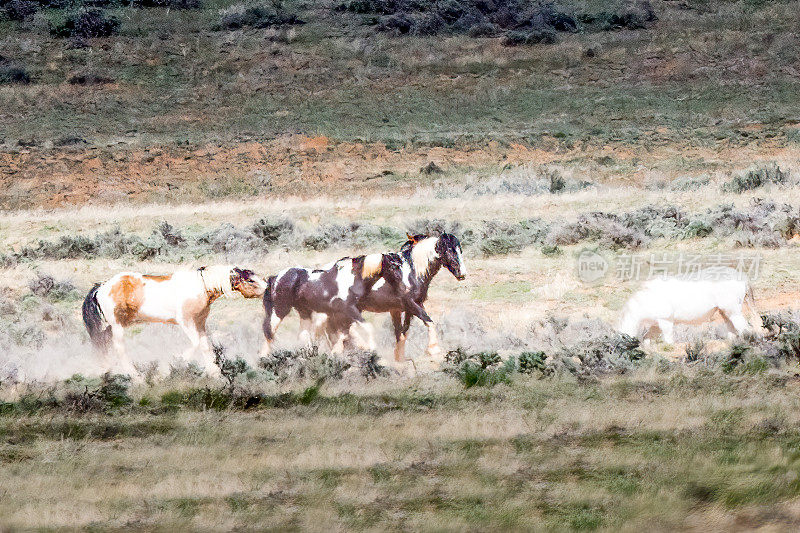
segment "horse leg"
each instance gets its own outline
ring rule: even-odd
[[[729,339],[735,338],[735,336],[740,335],[749,328],[749,324],[741,312],[733,313],[729,314],[720,309],[719,312],[729,330]]]
[[[331,352],[332,354],[339,355],[344,352],[344,343],[346,335],[342,331],[337,331],[336,335],[337,335],[336,341],[332,343]]]
[[[361,322],[354,322],[351,326],[349,331],[352,338],[360,349],[370,351],[375,351],[376,347],[374,336],[374,329],[371,324],[365,321]],[[359,329],[365,334],[366,340],[358,333],[357,329]]]
[[[427,325],[432,322],[432,320],[423,307],[411,298],[411,296],[405,293],[403,300],[404,309],[406,313],[415,316],[421,320]]]
[[[313,344],[312,339],[312,314],[300,314],[300,330],[299,337],[301,345],[306,348],[310,348]]]
[[[275,333],[278,327],[282,323],[282,318],[280,317],[273,311],[269,317],[265,317],[263,327],[265,334],[265,340],[259,353],[259,357],[267,357],[271,352]]]
[[[197,325],[194,321],[190,323],[178,323],[191,342],[191,346],[184,351],[183,357],[188,360],[193,360],[201,366],[209,376],[216,377],[220,375],[220,371],[214,361],[205,331],[201,332],[197,329]],[[199,359],[196,355],[200,355]]]
[[[314,340],[318,342],[323,339],[327,337],[327,326],[328,318],[326,314],[322,313],[312,313],[312,335]]]
[[[394,350],[394,357],[396,362],[401,362],[405,360],[405,352],[406,332],[403,331],[401,319],[403,314],[399,311],[391,311],[390,313],[396,340],[396,344]]]
[[[221,370],[216,363],[211,344],[208,337],[206,329],[206,321],[208,314],[207,314],[195,320],[195,327],[198,337],[198,346],[203,359],[203,365],[208,375],[212,377],[217,377],[221,376]],[[250,360],[249,362],[252,367],[252,363]]]
[[[658,326],[661,331],[664,342],[668,344],[674,344],[673,322],[669,320],[663,319],[658,319],[657,322]]]
[[[117,363],[117,367],[121,373],[128,373],[133,381],[139,381],[140,375],[133,365],[128,356],[126,350],[124,343],[124,327],[118,324],[112,325],[112,341],[118,359]]]
[[[428,331],[428,339],[429,337],[428,346],[426,352],[428,356],[432,359],[440,359],[443,353],[443,351],[439,345],[438,341],[438,337],[436,329],[436,324],[432,322],[426,324]]]

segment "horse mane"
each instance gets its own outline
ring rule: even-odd
[[[421,277],[426,276],[429,272],[430,266],[436,255],[436,244],[440,238],[437,237],[426,237],[413,244],[411,248],[411,260],[417,275]]]
[[[382,254],[371,254],[364,257],[364,262],[362,272],[362,276],[366,278],[370,278],[374,276],[378,276],[381,272],[382,266],[382,262],[383,258]]]
[[[233,268],[231,265],[216,265],[212,266],[199,268],[197,272],[200,279],[204,284],[207,291],[220,291],[224,297],[231,297],[233,294],[233,288],[231,284],[231,272]]]

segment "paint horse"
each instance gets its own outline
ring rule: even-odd
[[[313,313],[321,314],[327,317],[327,329],[331,334],[332,352],[337,353],[342,352],[345,336],[357,324],[367,332],[368,341],[362,348],[374,350],[375,346],[372,329],[364,320],[359,307],[362,298],[372,290],[386,286],[390,292],[399,294],[398,298],[403,309],[427,322],[431,320],[422,308],[416,304],[402,288],[404,275],[397,254],[374,254],[366,256],[345,257],[320,269],[312,269],[297,267],[286,269],[268,279],[268,288],[263,297],[265,313],[263,328],[265,339],[260,355],[265,356],[270,353],[277,328],[293,308],[298,311],[301,321],[300,339],[303,344],[311,345]]]
[[[466,278],[467,270],[463,260],[461,244],[453,234],[443,233],[437,237],[421,234],[408,236],[408,240],[401,248],[399,255],[400,267],[403,274],[403,287],[406,293],[400,294],[391,287],[377,286],[360,301],[361,311],[382,312],[390,312],[396,341],[394,352],[395,361],[399,363],[405,361],[405,343],[412,316],[420,316],[408,312],[405,300],[409,299],[422,309],[427,298],[430,283],[443,266],[460,282]],[[441,357],[442,351],[438,344],[436,328],[432,320],[423,320],[428,332],[428,346],[426,352],[429,357],[435,358]]]
[[[463,259],[462,250],[459,240],[453,234],[443,233],[436,238],[424,234],[408,235],[408,240],[401,248],[400,253],[386,254],[401,272],[402,285],[391,285],[378,282],[372,288],[358,303],[359,310],[381,313],[388,312],[391,317],[396,340],[394,352],[395,362],[400,363],[405,360],[405,343],[412,316],[420,318],[427,327],[428,339],[427,355],[432,358],[441,357],[442,351],[438,344],[436,328],[423,306],[426,300],[431,281],[443,266],[458,280],[464,280],[467,272]],[[325,326],[328,332],[335,328],[329,323]]]
[[[96,284],[89,292],[83,303],[83,319],[93,345],[99,350],[109,371],[108,352],[112,343],[118,358],[118,368],[134,377],[138,374],[126,354],[123,340],[124,330],[132,324],[147,322],[159,322],[179,325],[191,341],[191,346],[183,355],[188,359],[199,351],[202,357],[200,363],[209,375],[219,375],[219,369],[215,364],[206,330],[206,322],[212,303],[222,296],[231,297],[236,291],[246,298],[260,297],[266,289],[266,282],[251,271],[233,266],[211,266],[189,271],[180,271],[170,275],[148,275],[132,272],[119,273],[104,283]]]

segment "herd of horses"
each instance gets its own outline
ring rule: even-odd
[[[262,298],[265,314],[263,322],[264,343],[260,351],[249,356],[252,365],[271,352],[278,327],[293,309],[301,319],[300,338],[304,345],[327,339],[333,353],[341,353],[348,345],[367,350],[375,350],[374,332],[361,313],[365,311],[390,314],[395,335],[394,364],[399,365],[405,361],[405,341],[413,317],[419,318],[428,329],[427,355],[434,360],[442,356],[434,323],[424,308],[432,278],[444,267],[458,280],[464,280],[467,273],[459,240],[450,233],[436,235],[410,235],[399,251],[343,258],[319,268],[290,267],[265,280],[250,270],[228,265],[207,267],[165,275],[149,275],[131,272],[120,273],[91,289],[83,303],[83,319],[91,340],[103,357],[106,370],[115,370],[135,376],[137,372],[126,354],[123,339],[125,329],[134,323],[161,322],[179,325],[192,342],[183,357],[192,360],[199,354],[201,366],[213,377],[219,374],[206,331],[206,321],[213,301],[239,292],[245,298]],[[649,280],[625,305],[618,328],[621,333],[648,339],[659,330],[668,344],[674,342],[673,329],[675,323],[696,323],[709,320],[719,313],[733,336],[753,327],[743,314],[744,304],[749,305],[751,316],[756,316],[752,293],[747,278],[733,268],[721,267],[702,271],[691,277],[666,277]],[[113,346],[116,358],[109,357]]]
[[[125,271],[91,288],[83,303],[83,320],[92,342],[102,356],[104,368],[136,376],[137,372],[127,356],[123,339],[125,328],[137,323],[154,322],[177,324],[190,339],[191,345],[183,355],[188,359],[202,358],[198,361],[210,376],[220,375],[206,331],[206,322],[212,304],[220,297],[229,297],[237,292],[246,298],[262,297],[265,314],[263,323],[264,343],[258,355],[262,357],[270,354],[278,326],[293,309],[301,318],[300,339],[305,344],[311,344],[315,338],[326,337],[334,353],[343,351],[347,342],[374,351],[375,343],[371,326],[364,320],[362,312],[390,313],[396,340],[394,355],[397,364],[405,360],[405,340],[413,317],[419,318],[427,327],[429,340],[427,352],[433,359],[441,355],[434,323],[423,307],[432,278],[444,267],[458,280],[466,279],[466,271],[460,242],[453,234],[443,233],[437,236],[410,235],[399,251],[343,258],[320,268],[291,267],[265,279],[250,270],[228,265],[207,267],[165,275],[149,275]],[[255,365],[257,357],[254,353],[249,362]],[[111,359],[112,347],[117,357]]]

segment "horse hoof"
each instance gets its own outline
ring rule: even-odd
[[[442,356],[443,352],[443,350],[437,345],[433,345],[435,346],[429,346],[426,351],[427,355],[432,358],[438,358]]]

